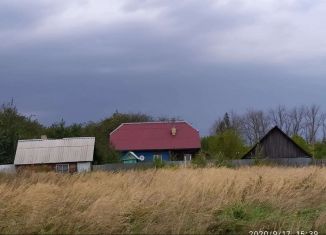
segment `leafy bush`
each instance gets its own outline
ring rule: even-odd
[[[293,141],[303,149],[307,152],[311,154],[313,154],[312,147],[313,146],[311,146],[307,143],[305,139],[298,135],[293,135],[292,138]]]
[[[235,131],[231,129],[230,129],[216,135],[202,138],[202,150],[206,152],[211,156],[215,156],[221,154],[222,154],[223,158],[226,159],[236,159],[240,158],[241,155],[245,153],[247,149],[245,146],[244,142],[239,134]]]
[[[205,154],[202,152],[198,153],[197,156],[196,154],[192,160],[192,162],[193,166],[198,167],[205,167],[207,166],[207,162]]]
[[[219,152],[219,153],[212,156],[210,158],[214,166],[219,167],[229,167],[229,168],[233,167],[233,166],[230,160],[225,158],[223,153],[221,152]]]
[[[322,159],[326,158],[326,143],[324,142],[319,142],[315,144],[314,149],[314,157],[317,159]]]
[[[162,160],[158,158],[155,158],[153,161],[153,166],[154,164],[155,168],[163,168],[165,166],[165,162]]]

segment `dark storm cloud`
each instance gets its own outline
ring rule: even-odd
[[[43,123],[50,123],[63,117],[69,122],[79,122],[99,119],[117,110],[125,112],[144,112],[158,116],[178,116],[189,120],[205,134],[217,116],[231,109],[241,112],[248,108],[268,108],[278,104],[293,105],[309,103],[321,103],[326,84],[323,79],[325,72],[324,66],[325,52],[319,48],[323,42],[316,36],[323,35],[323,31],[311,31],[317,35],[302,34],[302,29],[307,30],[305,20],[309,16],[309,23],[322,19],[319,9],[325,5],[312,5],[306,1],[267,1],[255,4],[249,1],[142,1],[72,1],[68,4],[64,1],[35,1],[30,5],[19,2],[1,2],[0,37],[3,41],[0,51],[0,101],[6,101],[14,97],[20,110],[27,114],[35,114]]]

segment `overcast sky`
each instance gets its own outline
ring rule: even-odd
[[[13,98],[20,111],[28,115],[35,115],[38,120],[44,124],[49,124],[64,118],[68,123],[98,120],[112,114],[116,110],[123,112],[142,112],[156,116],[177,116],[191,122],[202,134],[206,134],[216,118],[230,109],[242,113],[249,108],[266,109],[282,104],[290,107],[300,104],[320,104],[324,109],[326,98],[326,2],[319,0],[201,0],[194,1],[168,0],[0,0],[0,101],[5,102]]]

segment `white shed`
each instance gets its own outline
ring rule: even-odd
[[[17,168],[43,168],[49,170],[54,170],[58,172],[77,172],[90,171],[93,160],[95,141],[95,137],[79,137],[78,138],[48,139],[19,140],[15,157],[14,164]]]

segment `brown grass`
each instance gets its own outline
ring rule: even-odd
[[[26,173],[14,176],[6,175],[0,175],[0,233],[151,233],[171,233],[175,234],[188,233],[246,233],[250,230],[290,230],[294,233],[298,230],[318,230],[319,234],[326,233],[326,168],[293,168],[252,167],[237,169],[218,168],[200,169],[164,169],[115,173],[95,172],[86,174],[62,175],[51,173]]]

